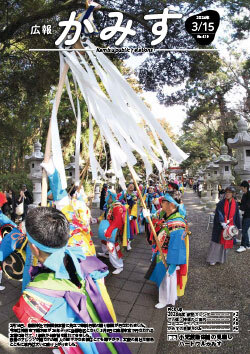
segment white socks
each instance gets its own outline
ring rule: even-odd
[[[128,241],[127,250],[128,251],[130,251],[132,249],[131,245],[131,241]]]
[[[116,270],[111,273],[113,274],[119,274],[123,271],[123,267],[119,268],[116,269]]]
[[[166,304],[159,303],[155,305],[155,308],[160,309],[161,309],[167,306],[167,304]]]

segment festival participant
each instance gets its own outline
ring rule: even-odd
[[[126,212],[126,208],[116,199],[117,195],[115,191],[108,189],[105,200],[107,209],[107,219],[109,223],[108,229],[104,230],[104,235],[107,241],[102,240],[102,253],[98,253],[99,256],[105,257],[109,257],[110,262],[115,269],[112,274],[120,274],[123,270],[123,261],[119,243],[119,238],[123,235],[124,217],[124,213]],[[107,240],[111,239],[112,233],[118,228],[115,238],[115,242],[109,241]],[[108,256],[106,255],[108,251]]]
[[[162,209],[152,216],[152,221],[155,227],[162,250],[163,254],[166,258],[168,269],[166,269],[160,255],[158,247],[154,244],[153,256],[151,265],[145,277],[155,282],[159,288],[159,303],[154,306],[159,309],[160,309],[169,304],[175,305],[178,296],[183,296],[187,280],[188,261],[189,253],[189,241],[187,231],[187,223],[185,219],[186,212],[184,206],[181,202],[178,192],[172,191],[164,195],[162,199]]]
[[[243,181],[240,186],[243,193],[243,194],[240,205],[240,210],[244,211],[242,222],[242,236],[241,245],[237,250],[238,254],[239,253],[243,252],[250,248],[249,234],[248,233],[250,226],[250,199],[249,184],[247,181]]]
[[[155,193],[159,195],[159,196],[163,196],[164,195],[163,190],[163,186],[159,184],[158,183],[155,187]]]
[[[62,211],[66,217],[70,224],[70,231],[69,246],[80,246],[84,248],[84,251],[87,256],[92,256],[96,254],[94,244],[91,238],[91,229],[90,231],[91,216],[89,208],[87,206],[85,200],[84,202],[85,196],[82,188],[79,192],[75,191],[71,199],[67,194],[66,190],[62,189],[59,173],[55,168],[51,159],[48,163],[42,163],[41,165],[46,171],[48,176],[50,187],[53,197],[56,208]]]
[[[184,192],[184,187],[182,182],[180,182],[179,186],[179,190],[182,194],[183,196]]]
[[[240,218],[238,206],[233,196],[235,192],[235,188],[230,186],[225,189],[225,199],[221,200],[217,205],[215,212],[212,234],[212,238],[208,252],[207,261],[212,267],[217,263],[221,263],[223,264],[226,260],[228,249],[233,248],[233,239],[229,240],[225,240],[223,236],[223,231],[229,227],[235,225],[239,230],[240,226]]]
[[[139,187],[141,193],[143,193],[143,185],[141,184],[137,187]]]
[[[159,198],[159,195],[154,191],[154,187],[153,186],[149,186],[145,195],[145,203],[147,208],[150,212],[150,214],[155,214],[156,210],[157,211],[155,207],[154,202],[156,198]],[[148,243],[151,244],[150,237],[150,227],[148,223],[146,218],[143,218],[142,221],[145,225],[145,231]]]
[[[84,201],[84,196],[81,191],[75,198],[70,198],[67,193],[62,187],[59,173],[55,168],[51,159],[48,163],[42,163],[41,165],[46,171],[48,176],[50,188],[50,195],[52,192],[54,207],[62,211],[69,223],[70,231],[68,242],[68,246],[74,247],[79,246],[81,247],[85,256],[95,256],[96,254],[95,247],[91,237],[91,228],[90,230],[91,217],[89,209]],[[32,263],[32,255],[29,246],[26,249],[26,258],[24,271],[22,288],[24,289],[29,281],[30,277],[29,269]]]
[[[131,241],[135,235],[139,233],[139,227],[137,221],[137,197],[135,192],[134,191],[135,188],[134,183],[129,183],[127,186],[127,190],[122,192],[119,196],[118,194],[118,200],[124,205],[125,205],[128,211],[129,215],[129,220],[130,228],[127,233],[127,240],[128,246],[127,244],[127,249],[129,252],[132,248],[131,245]]]
[[[85,257],[82,247],[68,247],[69,224],[63,213],[56,208],[40,207],[29,210],[26,219],[26,233],[32,254],[39,260],[38,266],[31,268],[31,279],[13,310],[19,321],[25,324],[32,323],[112,323],[117,321],[112,304],[103,281],[108,272],[107,266],[95,257]],[[108,343],[78,342],[76,347],[60,348],[60,352],[72,354],[85,353],[131,353],[124,343]],[[114,336],[101,333],[92,333],[92,338]]]
[[[169,182],[167,186],[168,191],[174,191],[174,190],[178,191],[179,189],[179,188],[178,184],[177,184],[173,182]]]

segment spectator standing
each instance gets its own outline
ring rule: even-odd
[[[198,190],[198,195],[201,199],[201,194],[203,190],[203,184],[201,183],[199,183]]]
[[[227,253],[228,249],[233,248],[233,239],[229,240],[225,240],[223,236],[223,230],[230,226],[236,226],[239,230],[240,226],[240,218],[238,205],[236,201],[233,197],[235,193],[235,188],[230,186],[225,189],[225,199],[222,200],[217,204],[215,212],[213,228],[212,234],[212,238],[209,249],[207,258],[207,262],[213,267],[217,262],[222,264],[226,261]]]
[[[9,208],[9,212],[11,217],[11,220],[15,222],[16,216],[15,209],[16,211],[16,197],[14,191],[12,189],[8,189],[7,198]]]
[[[24,213],[21,215],[22,219],[23,220],[24,220],[27,214],[28,209],[28,205],[33,203],[33,199],[30,192],[27,189],[26,184],[23,184],[21,190],[20,189],[20,194],[18,200],[17,199],[17,204],[24,203]]]
[[[101,189],[100,202],[100,210],[104,210],[105,201],[106,195],[108,189],[108,185],[107,184],[103,184],[102,191]]]
[[[240,210],[244,211],[242,222],[242,236],[241,245],[237,250],[238,254],[239,253],[243,252],[250,248],[249,236],[248,233],[250,225],[250,199],[249,184],[247,181],[243,181],[240,186],[243,193],[243,194],[240,205]]]

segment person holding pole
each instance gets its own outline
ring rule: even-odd
[[[155,204],[154,206],[154,201],[156,198],[160,198],[158,194],[154,192],[154,188],[153,186],[149,186],[147,190],[147,192],[144,197],[145,197],[145,201],[147,208],[148,209],[149,209],[151,214],[154,214],[156,211]],[[146,219],[142,218],[143,223],[144,221],[145,227],[145,232],[148,243],[151,244],[150,237],[150,227]]]
[[[105,200],[105,204],[107,208],[107,221],[102,221],[99,228],[99,235],[104,237],[106,239],[102,239],[102,252],[97,254],[99,256],[109,258],[110,262],[115,269],[112,274],[120,274],[123,270],[123,261],[122,254],[120,249],[119,240],[123,233],[124,224],[125,220],[124,215],[126,212],[126,208],[116,199],[117,195],[115,191],[108,189]],[[114,231],[117,235],[112,235]],[[102,225],[106,225],[103,227]]]
[[[178,192],[172,191],[162,196],[162,208],[152,219],[161,249],[161,253],[159,250],[159,245],[155,244],[153,253],[152,262],[148,271],[145,277],[158,285],[159,289],[159,302],[154,306],[159,309],[163,308],[169,304],[175,305],[178,296],[183,296],[187,278],[188,248],[188,242],[187,223],[185,219],[186,212],[184,206],[181,202]],[[167,263],[167,269],[164,265],[162,257],[162,253]],[[148,211],[144,209],[144,215],[147,216]]]
[[[138,214],[137,207],[137,197],[134,191],[135,187],[134,183],[132,182],[127,185],[127,190],[122,192],[119,196],[118,199],[123,205],[125,205],[128,211],[129,215],[129,219],[130,229],[128,230],[127,241],[127,249],[129,252],[132,248],[131,245],[131,241],[133,238],[135,234],[136,236],[139,232],[139,226],[137,220],[137,212]]]

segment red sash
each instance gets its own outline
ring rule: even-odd
[[[226,199],[225,198],[224,211],[224,221],[226,224],[229,219],[229,226],[234,225],[234,221],[233,219],[236,212],[236,202],[234,198],[232,198],[230,212],[229,209],[230,205],[228,200]],[[223,229],[221,233],[220,244],[223,244],[225,249],[233,248],[233,239],[231,240],[225,240],[223,237]]]

